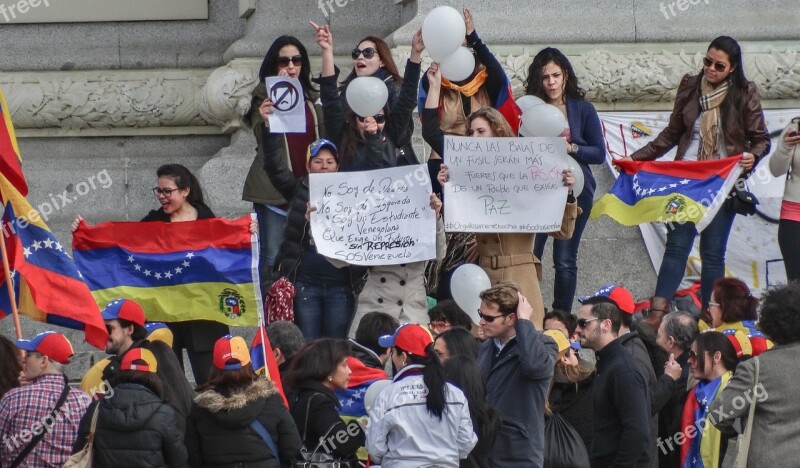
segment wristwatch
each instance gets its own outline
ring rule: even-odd
[[[577,153],[579,150],[579,148],[577,144],[571,143],[569,149],[568,154],[572,154],[570,155]]]

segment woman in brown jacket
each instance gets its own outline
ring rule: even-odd
[[[676,161],[702,161],[742,155],[741,164],[744,173],[749,174],[759,159],[769,154],[770,142],[756,86],[745,78],[740,46],[732,37],[720,36],[711,43],[703,60],[703,71],[695,76],[685,75],[679,86],[673,110],[667,127],[651,142],[631,155],[632,160],[655,160],[677,146]],[[723,204],[711,223],[702,231],[700,243],[702,307],[707,309],[714,281],[724,276],[726,246],[729,233],[736,213]],[[655,296],[672,298],[682,279],[697,230],[693,222],[668,226],[667,242],[656,285]]]
[[[532,321],[538,330],[543,328],[544,308],[539,283],[540,279],[541,263],[532,253],[536,233],[480,233],[475,236],[479,264],[488,275],[493,285],[502,282],[513,282],[519,287],[521,294],[528,298],[533,309]],[[433,64],[427,73],[430,88],[426,100],[423,118],[423,138],[439,155],[444,146],[444,134],[439,125],[438,106],[441,73],[437,64]],[[496,109],[484,107],[471,114],[468,118],[468,132],[471,137],[513,137],[514,133],[505,119]],[[577,201],[571,192],[575,177],[567,169],[564,173],[564,183],[570,188],[560,231],[549,234],[557,239],[570,239],[578,213]],[[443,164],[437,178],[442,185],[448,181],[448,169]]]

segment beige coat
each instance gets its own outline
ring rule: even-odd
[[[541,279],[541,261],[532,254],[535,234],[531,233],[485,233],[475,235],[480,256],[479,263],[489,277],[492,285],[503,282],[513,282],[519,287],[521,292],[529,301],[533,309],[533,316],[531,320],[539,331],[543,328],[544,306],[539,283]],[[568,239],[572,237],[578,212],[577,202],[566,204],[560,231],[548,234],[557,239]]]

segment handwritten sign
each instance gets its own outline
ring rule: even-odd
[[[269,96],[273,104],[273,111],[269,115],[270,131],[274,133],[304,133],[306,129],[305,101],[302,86],[298,78],[274,76],[265,78],[265,82]]]
[[[435,258],[435,238],[436,226],[435,213],[430,207],[431,184],[426,165],[416,165],[360,172],[309,174],[310,203],[317,208],[311,215],[311,229],[319,254],[355,265],[386,265],[407,263]]]
[[[445,227],[446,231],[471,232],[551,232],[560,230],[568,189],[563,184],[562,172],[568,165],[564,138],[477,138],[446,136],[445,143],[444,159],[449,171],[449,181],[445,186]]]

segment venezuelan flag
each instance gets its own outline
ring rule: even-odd
[[[104,350],[108,336],[100,312],[80,274],[66,250],[57,240],[36,211],[27,201],[5,178],[0,175],[0,191],[6,203],[3,219],[3,231],[10,263],[18,307],[21,314],[38,321],[55,325],[84,331],[86,343]],[[0,288],[0,318],[10,314],[11,308],[5,277]]]
[[[729,371],[711,382],[699,382],[690,390],[682,413],[681,426],[686,443],[681,446],[681,467],[703,468],[718,467],[722,453],[721,446],[722,434],[707,418],[714,418],[714,415],[709,415],[708,405],[712,402],[718,392],[726,387],[733,373]]]
[[[1,89],[0,89],[0,172],[15,189],[24,197],[28,195],[28,189],[26,181],[22,171],[21,158],[17,143],[14,129],[11,118],[11,113]]]
[[[255,326],[263,312],[258,281],[257,238],[249,232],[250,215],[234,220],[217,218],[177,223],[151,222],[105,222],[92,227],[83,222],[73,236],[73,255],[97,303],[104,306],[113,299],[121,297],[133,299],[144,308],[148,321],[177,322],[191,320],[211,320],[234,326]]]
[[[698,232],[703,230],[712,220],[733,187],[742,170],[738,163],[742,156],[735,156],[718,160],[706,161],[680,161],[666,162],[614,161],[621,171],[612,189],[594,205],[591,214],[593,220],[604,214],[612,218],[622,225],[631,226],[649,222],[694,222]]]
[[[288,400],[286,399],[279,370],[270,341],[263,324],[259,328],[250,347],[250,353],[252,366],[257,374],[263,374],[273,382],[287,407],[288,407]]]

